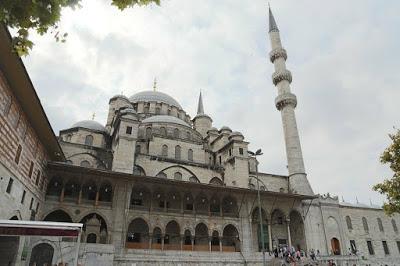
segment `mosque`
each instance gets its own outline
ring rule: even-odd
[[[0,47],[0,122],[2,126],[0,133],[0,219],[33,220],[84,223],[78,261],[83,265],[262,265],[262,248],[267,251],[267,264],[274,260],[270,252],[279,247],[290,247],[308,254],[311,250],[318,251],[318,259],[322,264],[332,259],[339,265],[400,265],[400,234],[397,226],[400,222],[398,214],[388,218],[379,206],[340,202],[336,196],[314,194],[306,174],[295,116],[297,100],[290,87],[292,75],[286,68],[287,53],[282,45],[279,31],[271,10],[269,10],[269,36],[271,47],[269,58],[275,69],[271,79],[278,91],[274,106],[281,114],[287,158],[288,175],[280,175],[258,172],[257,154],[248,150],[248,142],[240,131],[224,126],[215,127],[211,114],[207,113],[200,93],[196,115],[192,118],[172,96],[153,90],[139,92],[129,97],[117,94],[109,100],[108,118],[105,125],[92,120],[80,121],[54,135],[21,61],[12,54],[8,55],[4,43]],[[73,257],[66,240],[56,244],[38,236],[27,241],[15,237],[6,239],[0,237],[0,265],[34,265],[54,265],[63,260],[73,266]],[[1,28],[1,38],[9,39],[7,29]],[[23,245],[27,246],[25,260],[20,259]]]

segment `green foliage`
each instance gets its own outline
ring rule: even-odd
[[[385,164],[389,164],[390,169],[393,171],[393,175],[390,179],[386,179],[381,183],[377,184],[372,188],[382,194],[386,195],[387,201],[383,207],[385,212],[389,215],[396,213],[400,213],[400,129],[394,134],[388,134],[392,142],[385,150],[380,157],[381,163]]]
[[[67,7],[74,8],[80,7],[80,2],[83,0],[0,0],[0,21],[9,27],[17,30],[17,35],[13,39],[13,43],[14,51],[18,53],[19,56],[27,55],[32,48],[34,44],[29,38],[29,30],[35,30],[38,34],[42,35],[50,32],[54,37],[57,42],[66,42],[67,33],[62,33],[58,30],[58,26],[61,16],[61,10]],[[160,0],[111,0],[111,4],[115,6],[120,10],[137,5],[147,5],[151,3],[160,4]]]

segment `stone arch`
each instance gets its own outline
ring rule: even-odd
[[[102,216],[97,213],[93,212],[91,213],[86,215],[81,218],[79,222],[83,224],[82,242],[92,243],[96,243],[107,244],[108,240],[108,234],[109,228],[107,227],[107,223],[103,216]],[[89,237],[91,241],[94,239],[93,235],[97,236],[96,237],[94,242],[88,242],[88,237]]]
[[[96,200],[96,196],[98,189],[98,187],[96,183],[93,179],[89,179],[84,182],[82,186],[82,200],[89,201],[94,201]]]
[[[222,211],[224,216],[234,216],[234,217],[238,216],[238,208],[236,198],[230,195],[226,195],[222,200]]]
[[[43,221],[64,222],[71,223],[73,222],[73,221],[70,214],[69,215],[66,211],[59,209],[52,211],[46,215],[43,219]]]
[[[144,218],[137,218],[133,219],[130,223],[128,227],[127,236],[127,248],[146,249],[150,248],[149,247],[149,226],[146,220],[142,219]]]
[[[211,251],[220,251],[220,236],[221,238],[219,231],[217,230],[213,230],[212,234],[211,235]]]
[[[306,244],[306,240],[304,224],[303,218],[297,210],[292,210],[289,215],[289,221],[291,240],[292,246],[297,250],[303,250],[303,251],[307,250]]]
[[[31,253],[29,265],[52,265],[54,250],[53,246],[47,243],[41,243],[35,246],[34,246]]]
[[[209,235],[208,228],[206,224],[202,222],[201,222],[197,224],[195,228],[195,232],[194,247],[196,251],[209,251],[208,240]]]
[[[167,224],[165,228],[165,234],[164,241],[166,250],[180,250],[180,240],[181,236],[180,227],[178,222],[174,220],[170,220]]]
[[[71,178],[72,179],[67,180],[64,186],[64,200],[67,201],[73,201],[78,199],[80,190],[81,190],[81,184],[77,181],[76,180]]]
[[[268,222],[268,215],[266,211],[262,208],[261,209],[261,213],[263,230],[263,234],[261,234],[260,224],[260,220],[259,207],[255,207],[252,212],[251,214],[252,220],[251,218],[252,224],[252,235],[258,237],[253,237],[253,244],[254,250],[262,251],[262,247],[264,242],[264,248],[269,251],[269,243]]]
[[[187,181],[194,183],[200,183],[199,179],[197,177],[193,176],[189,177],[189,180]]]
[[[209,182],[209,184],[217,185],[219,186],[223,186],[223,182],[220,178],[216,177],[213,177]]]
[[[183,245],[182,249],[185,250],[192,250],[192,241],[193,235],[191,229],[187,229],[187,227],[184,231],[183,236]]]
[[[333,216],[329,216],[327,220],[326,221],[326,226],[325,228],[328,240],[337,239],[339,243],[340,244],[340,229],[339,225],[337,221]],[[334,250],[331,244],[331,247],[330,254],[341,253],[341,250]],[[340,245],[339,246],[340,249]]]
[[[180,211],[181,209],[181,197],[179,192],[175,189],[174,189],[170,191],[169,191],[166,196],[166,206],[168,210],[176,210]]]
[[[209,201],[207,197],[204,193],[201,193],[197,195],[194,202],[195,206],[195,210],[197,214],[207,214],[208,216],[209,210]]]
[[[99,201],[110,202],[112,201],[113,191],[113,187],[110,181],[106,180],[104,180],[101,184],[99,190]]]
[[[151,194],[150,190],[145,186],[141,185],[135,186],[135,184],[132,188],[130,203],[130,207],[134,209],[143,209],[147,210],[150,208]]]
[[[196,175],[192,171],[185,167],[180,165],[172,165],[161,170],[159,173],[163,172],[169,177],[173,177],[175,172],[178,172],[182,174],[182,180],[185,181],[189,181],[190,179],[190,177],[194,177],[198,179],[199,180]]]
[[[271,227],[272,241],[273,247],[278,247],[284,245],[288,245],[288,235],[286,219],[285,213],[280,209],[274,209],[271,214]]]
[[[62,178],[57,176],[55,176],[50,179],[50,180],[47,187],[46,196],[56,197],[60,197],[64,182]]]
[[[225,226],[223,230],[223,249],[225,249],[225,251],[230,251],[239,252],[240,250],[240,241],[239,232],[236,227],[232,224],[229,224]]]
[[[134,175],[143,176],[147,176],[145,171],[144,168],[139,165],[134,165],[133,172]]]
[[[161,251],[162,239],[162,231],[160,227],[158,226],[157,226],[153,228],[152,233],[152,244],[151,249],[160,249]]]

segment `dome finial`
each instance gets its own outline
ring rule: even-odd
[[[153,84],[153,91],[156,91],[157,85],[157,80],[155,76]]]
[[[94,111],[92,115],[92,120],[94,120],[96,115]]]

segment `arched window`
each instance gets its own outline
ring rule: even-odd
[[[141,145],[136,145],[135,153],[138,154],[142,153],[141,152]]]
[[[149,106],[145,106],[144,109],[144,113],[149,113]]]
[[[382,225],[382,220],[379,218],[377,218],[377,221],[380,232],[384,232],[383,223]]]
[[[166,128],[165,127],[161,127],[160,130],[160,135],[165,136],[167,135]]]
[[[167,178],[167,175],[163,172],[161,172],[157,174],[157,177],[162,178]]]
[[[152,131],[151,127],[147,127],[146,130],[146,138],[151,138]]]
[[[167,145],[163,145],[162,148],[162,154],[161,155],[165,157],[168,157],[168,146]]]
[[[187,131],[186,133],[186,137],[189,141],[191,139],[191,135],[189,131]]]
[[[189,161],[193,161],[193,151],[194,150],[190,149],[188,151],[188,159]]]
[[[161,108],[160,107],[156,107],[155,110],[155,112],[158,116],[161,112]]]
[[[90,163],[88,162],[90,161],[85,160],[83,161],[81,161],[80,166],[85,167],[91,167]]]
[[[191,176],[189,179],[190,182],[199,183],[201,182],[194,176]]]
[[[86,242],[89,243],[95,243],[97,242],[97,238],[96,234],[92,233],[91,233],[89,234],[88,234]]]
[[[93,144],[93,136],[91,135],[87,135],[85,138],[85,145],[87,145],[92,146]]]
[[[179,172],[175,172],[174,175],[174,179],[177,180],[182,180],[182,174]]]
[[[70,142],[72,137],[71,133],[70,135],[69,133],[66,137],[66,141]]]
[[[362,221],[364,230],[367,234],[369,231],[369,229],[367,219],[364,217],[362,217]]]
[[[106,182],[100,186],[99,197],[99,201],[111,202],[112,200],[112,187],[110,183]]]
[[[395,220],[393,218],[391,221],[393,229],[397,234],[398,232],[398,228]]]
[[[174,131],[174,138],[179,138],[180,133],[179,130],[180,129],[175,128]]]
[[[345,217],[348,230],[352,230],[353,229],[352,224],[351,218],[348,216]]]
[[[178,144],[175,148],[175,159],[181,159],[181,148]]]
[[[69,165],[72,165],[74,163],[70,160],[67,160],[65,163]]]

